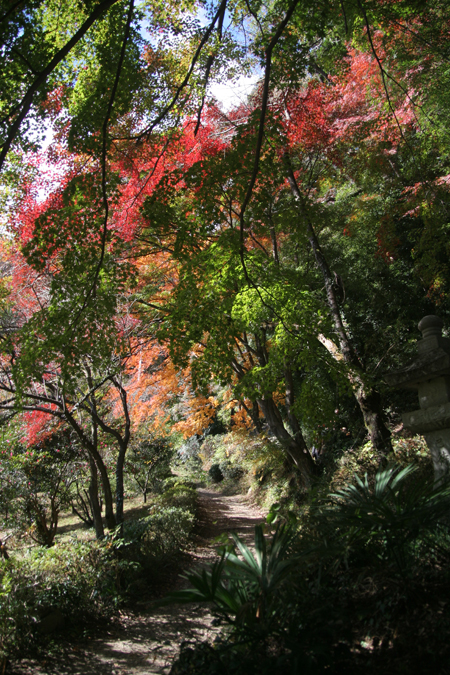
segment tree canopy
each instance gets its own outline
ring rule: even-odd
[[[46,433],[49,418],[72,427],[108,491],[108,477],[96,448],[100,432],[117,444],[116,520],[122,520],[123,463],[132,430],[146,414],[161,429],[170,417],[168,402],[183,402],[185,419],[172,415],[171,421],[188,436],[200,432],[213,420],[219,404],[234,406],[235,423],[271,430],[309,486],[317,467],[312,453],[327,435],[345,428],[356,437],[364,428],[381,457],[390,452],[390,427],[401,404],[383,383],[382,372],[404,358],[416,336],[411,329],[423,314],[436,312],[448,317],[449,130],[449,5],[441,0],[374,0],[173,2],[13,0],[1,3],[0,179],[3,229],[0,407],[6,419],[27,412],[36,432]],[[245,101],[227,110],[214,97],[212,84],[251,74],[259,79]]]

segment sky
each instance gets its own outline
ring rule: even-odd
[[[235,81],[214,83],[210,86],[209,93],[216,98],[225,112],[245,101],[260,77],[257,72],[249,76],[241,76]]]

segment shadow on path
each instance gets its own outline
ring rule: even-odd
[[[147,602],[137,603],[137,612],[127,614],[122,613],[118,625],[114,625],[106,635],[88,640],[84,643],[68,644],[61,654],[39,662],[27,659],[14,664],[6,673],[16,675],[167,675],[182,643],[210,638],[219,630],[212,625],[213,617],[205,606],[193,605],[175,605],[154,608]],[[199,516],[194,541],[195,549],[189,556],[192,562],[190,566],[194,567],[212,562],[216,556],[214,539],[225,532],[235,531],[249,546],[254,542],[254,526],[264,521],[264,516],[256,507],[249,505],[241,495],[225,496],[209,488],[199,488]],[[182,588],[183,580],[179,579],[175,588]]]

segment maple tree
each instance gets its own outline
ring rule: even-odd
[[[150,438],[133,446],[127,458],[127,474],[133,483],[138,486],[139,491],[143,498],[145,504],[147,500],[147,496],[163,479],[168,472],[170,473],[169,465],[173,451],[164,438]]]
[[[105,312],[103,322],[99,313],[85,312],[76,327],[76,338],[67,349],[67,334],[54,337],[53,319],[57,309],[51,302],[52,290],[58,287],[58,272],[49,259],[45,268],[39,273],[34,272],[18,252],[8,251],[8,259],[12,274],[9,282],[14,294],[9,297],[8,311],[11,318],[9,329],[3,336],[0,388],[5,395],[0,406],[7,415],[24,414],[28,432],[28,443],[32,445],[63,423],[72,429],[89,457],[91,472],[91,500],[97,533],[102,536],[102,522],[96,489],[97,471],[100,475],[103,489],[107,525],[111,528],[123,521],[123,468],[130,435],[130,423],[126,391],[123,385],[123,362],[126,357],[126,326],[118,324],[117,312],[110,316],[111,306],[98,286],[95,298]],[[115,466],[116,510],[114,516],[111,483],[101,450],[106,438],[117,447]],[[111,389],[115,390],[121,405],[122,423],[116,423],[110,410],[118,403],[111,399]],[[64,293],[58,307],[64,312]],[[103,291],[109,280],[103,274]],[[66,325],[67,331],[75,331],[72,325]],[[115,287],[114,292],[114,305],[117,299]],[[108,345],[105,353],[105,340]]]
[[[183,3],[166,10],[156,2],[73,3],[66,10],[51,2],[10,3],[2,17],[6,48],[3,54],[7,87],[1,120],[4,202],[11,216],[9,224],[24,260],[14,263],[14,289],[22,289],[21,305],[5,306],[5,316],[15,316],[3,339],[4,411],[26,410],[26,398],[50,396],[40,414],[66,420],[78,433],[90,456],[109,492],[95,441],[101,430],[118,444],[117,521],[121,522],[120,477],[132,427],[151,409],[153,414],[175,393],[189,390],[189,421],[176,421],[183,432],[197,433],[212,420],[216,406],[210,379],[227,384],[257,428],[265,421],[309,482],[316,467],[307,449],[319,424],[333,424],[334,409],[353,392],[369,435],[381,454],[389,450],[389,433],[383,420],[378,365],[393,338],[407,334],[406,320],[394,331],[386,323],[398,309],[393,302],[385,318],[370,296],[394,283],[400,295],[417,298],[416,314],[433,299],[445,309],[446,269],[431,241],[433,216],[438,215],[441,238],[446,233],[448,163],[443,149],[448,134],[448,100],[438,91],[446,80],[448,8],[444,2],[382,1],[336,2],[227,3],[207,4],[205,26],[194,20],[197,4]],[[245,104],[226,113],[209,101],[208,83],[218,75],[259,61],[262,81]],[[51,121],[55,140],[46,156],[31,157],[30,150],[39,143],[28,135],[26,122]],[[69,408],[91,420],[89,439]],[[75,7],[64,34],[55,18],[56,8],[64,20]],[[438,113],[440,120],[432,134],[423,130]],[[377,344],[369,332],[388,332]],[[400,251],[408,227],[409,252]],[[251,36],[244,49],[238,38],[242,33]],[[112,523],[110,498],[106,496],[108,520]],[[46,166],[51,168],[47,186],[43,186]],[[406,278],[416,269],[420,283]],[[163,360],[151,374],[153,358]],[[373,276],[365,276],[360,256]],[[418,286],[424,280],[429,300]],[[24,58],[30,44],[33,58]]]
[[[328,202],[335,202],[335,194],[327,199],[331,187],[342,188],[342,173],[346,173],[346,187],[359,194],[355,175],[349,180],[349,165],[343,158],[349,148],[361,145],[358,155],[364,155],[368,147],[382,167],[397,161],[405,136],[416,137],[418,132],[417,104],[405,88],[411,86],[406,77],[399,85],[402,95],[389,99],[389,111],[385,111],[385,73],[378,62],[379,34],[370,38],[374,53],[350,50],[347,57],[348,69],[331,84],[313,82],[302,92],[286,90],[277,94],[270,106],[265,129],[268,147],[259,159],[259,174],[252,187],[256,199],[246,206],[246,220],[244,228],[242,211],[248,174],[244,167],[252,156],[255,120],[250,109],[238,111],[239,127],[232,129],[233,117],[228,118],[228,134],[232,141],[221,153],[209,153],[185,174],[182,198],[166,197],[168,183],[145,204],[143,212],[150,224],[146,232],[169,247],[167,234],[172,230],[171,247],[181,266],[175,309],[170,313],[166,334],[173,339],[173,357],[182,359],[201,336],[206,336],[201,357],[194,361],[195,374],[229,378],[232,364],[241,377],[249,380],[244,368],[236,364],[237,351],[232,339],[242,340],[242,333],[233,335],[232,322],[240,323],[241,330],[249,331],[248,310],[241,298],[246,293],[253,311],[259,304],[267,316],[260,315],[259,334],[252,342],[265,341],[269,327],[273,357],[273,330],[292,332],[301,340],[298,304],[295,317],[283,321],[282,286],[276,287],[276,275],[286,288],[291,312],[296,295],[287,278],[287,269],[281,271],[279,248],[275,234],[276,226],[283,240],[284,254],[288,251],[288,241],[296,240],[294,258],[298,269],[299,248],[298,237],[299,228],[305,232],[326,291],[326,302],[332,326],[321,323],[318,305],[311,301],[309,321],[316,327],[311,332],[336,360],[341,360],[374,445],[382,454],[390,450],[389,433],[382,418],[381,401],[368,368],[357,354],[358,344],[351,338],[345,313],[337,296],[342,277],[332,270],[320,244],[316,230],[329,215]],[[289,434],[283,434],[280,414],[276,414],[263,395],[258,402],[273,432],[289,446]],[[293,403],[292,373],[281,374],[280,366],[272,382],[284,379],[287,386],[286,409],[291,428],[301,437],[298,421],[289,411]],[[280,215],[286,178],[296,205],[285,207],[285,222]],[[389,245],[381,228],[377,233],[379,248],[387,264],[394,259],[384,246]],[[263,374],[267,386],[267,348],[254,371]],[[227,134],[218,124],[214,135],[219,138]],[[311,286],[305,285],[303,303],[311,292]],[[237,248],[233,234],[239,234],[241,245]],[[191,203],[186,195],[189,188],[194,192]],[[296,363],[290,354],[286,361]],[[257,401],[254,389],[250,396]],[[170,210],[161,206],[169,202]],[[272,215],[277,212],[277,225]],[[315,354],[309,344],[310,356]],[[351,331],[357,335],[357,325]]]

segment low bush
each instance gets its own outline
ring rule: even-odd
[[[219,467],[222,472],[224,479],[227,480],[237,481],[243,476],[245,472],[242,466],[235,464],[233,464],[229,461],[219,463]]]
[[[290,511],[295,505],[300,487],[297,473],[287,458],[285,451],[276,440],[270,439],[264,434],[251,434],[245,429],[236,429],[231,432],[207,438],[201,446],[199,455],[202,460],[204,470],[208,472],[213,482],[221,482],[220,473],[227,483],[226,489],[245,491],[250,491],[254,500],[264,508],[269,508],[275,502],[282,503],[284,509]],[[299,498],[304,499],[302,493]]]
[[[325,463],[324,469],[326,489],[336,490],[352,481],[355,474],[362,478],[366,473],[370,476],[374,476],[379,466],[379,455],[369,440],[360,447],[345,452],[336,459]],[[404,466],[412,464],[416,465],[418,473],[426,480],[433,476],[433,471],[431,457],[424,438],[418,435],[412,438],[392,437],[393,452],[389,460],[399,465]]]
[[[184,508],[173,506],[166,507],[153,507],[153,511],[147,516],[138,520],[131,521],[124,523],[123,540],[127,559],[137,561],[145,566],[151,565],[173,556],[186,546],[195,522],[195,515]]]
[[[147,589],[146,579],[150,569],[155,572],[163,563],[173,560],[179,552],[187,546],[195,520],[196,492],[191,485],[178,480],[174,485],[156,497],[147,517],[125,521],[122,535],[115,531],[101,541],[58,543],[50,549],[41,547],[30,549],[22,558],[11,554],[8,560],[0,560],[0,665],[6,659],[45,644],[45,635],[79,626],[110,616],[114,609],[132,596],[135,589]]]
[[[223,481],[224,477],[223,473],[219,464],[215,463],[216,464],[212,464],[208,471],[208,474],[210,478],[214,483],[218,483],[222,481]]]
[[[189,487],[185,484],[178,484],[165,491],[160,497],[160,501],[163,505],[175,507],[188,510],[191,513],[195,515],[197,499],[197,493],[195,488]]]
[[[0,560],[0,658],[28,650],[42,641],[42,634],[78,624],[85,624],[90,620],[106,616],[121,599],[121,592],[117,582],[126,563],[118,560],[109,544],[100,542],[80,543],[75,542],[65,545],[56,545],[50,549],[40,547],[30,550],[24,558],[18,559],[12,556],[7,560]]]
[[[176,475],[171,475],[164,480],[163,493],[175,487],[182,487],[189,488],[195,490],[196,488],[196,483],[192,480],[187,479]]]

